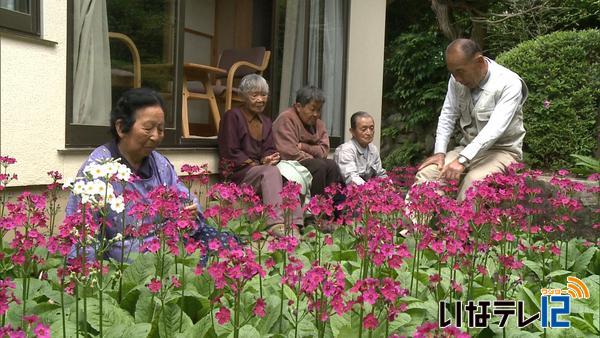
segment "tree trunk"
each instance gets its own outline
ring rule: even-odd
[[[453,40],[459,37],[457,30],[453,23],[451,19],[451,9],[448,4],[446,0],[431,0],[431,7],[436,16],[437,21],[438,25],[444,36],[450,40]]]

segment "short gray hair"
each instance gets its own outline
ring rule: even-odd
[[[324,94],[322,90],[316,87],[311,85],[312,86],[306,86],[298,90],[296,94],[296,102],[303,106],[304,106],[312,101],[314,101],[321,104],[325,102],[325,98]]]
[[[252,92],[269,93],[269,86],[267,82],[261,75],[257,74],[249,74],[244,76],[241,81],[239,87],[240,92],[244,94],[248,94]]]
[[[360,118],[369,118],[373,119],[373,117],[368,113],[364,111],[358,111],[351,116],[351,129],[356,129],[357,120]]]

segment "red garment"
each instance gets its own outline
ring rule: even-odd
[[[281,160],[294,160],[301,161],[306,159],[319,158],[327,158],[330,148],[329,137],[324,124],[319,118],[314,127],[307,127],[303,124],[294,108],[290,107],[279,115],[273,124],[273,134],[275,145],[281,156]],[[300,144],[300,149],[297,145]]]

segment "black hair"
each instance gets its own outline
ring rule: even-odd
[[[356,129],[357,119],[360,118],[372,118],[372,116],[368,113],[364,111],[358,111],[351,116],[350,123],[351,129]]]
[[[304,106],[312,101],[319,103],[325,103],[325,98],[324,94],[322,90],[312,85],[309,86],[305,86],[298,90],[296,94],[296,98],[295,102],[299,103],[302,106]]]
[[[164,112],[165,108],[164,101],[156,91],[148,88],[134,88],[125,92],[119,99],[111,112],[110,123],[110,131],[117,142],[120,138],[116,128],[116,121],[121,120],[123,124],[122,129],[123,133],[128,133],[131,129],[135,122],[135,113],[140,109],[155,106],[160,106]]]

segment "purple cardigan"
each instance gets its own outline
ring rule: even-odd
[[[141,197],[145,196],[154,188],[160,185],[173,186],[187,195],[188,191],[187,187],[180,181],[173,166],[167,158],[153,150],[150,155],[144,161],[138,172],[132,171],[143,178],[133,183],[128,183],[126,188],[135,190]],[[83,176],[83,169],[89,164],[98,160],[121,157],[124,164],[129,165],[118,152],[116,145],[114,141],[98,147],[94,150],[83,164],[78,172],[78,177]],[[198,228],[192,237],[206,241],[218,237],[227,244],[228,235],[219,232],[213,228],[205,224],[197,198],[192,194],[193,201],[197,205],[199,213],[197,220]],[[110,239],[120,232],[122,226],[121,221],[122,215],[110,210],[108,216],[108,220],[116,226],[106,228],[106,237]],[[126,258],[130,252],[138,252],[141,244],[145,241],[151,238],[130,238],[125,239],[125,248]],[[66,214],[69,215],[80,212],[79,207],[79,197],[71,194],[68,199],[66,210]],[[121,242],[117,241],[107,250],[107,256],[115,259],[119,262],[121,253]],[[124,188],[119,184],[113,184],[113,188],[116,195],[122,194]],[[127,215],[127,210],[125,210],[126,216],[126,225],[135,224],[132,217]],[[92,249],[88,248],[88,254],[93,255],[94,253]]]

